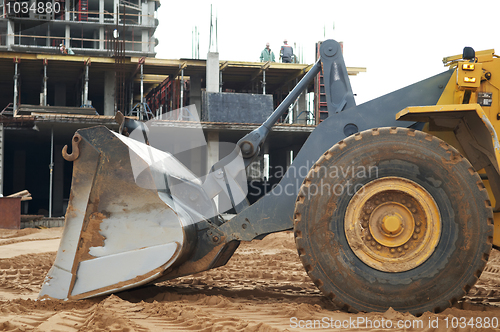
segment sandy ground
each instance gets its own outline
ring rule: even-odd
[[[54,259],[62,229],[28,229],[17,231],[0,230],[0,331],[239,331],[317,331],[321,330],[338,331],[500,331],[500,253],[494,250],[487,267],[478,284],[470,291],[468,296],[453,307],[440,314],[427,313],[420,317],[388,310],[384,313],[348,313],[337,308],[321,294],[307,276],[297,256],[292,233],[282,233],[269,236],[262,241],[242,244],[228,264],[223,267],[199,274],[95,299],[78,301],[35,301],[43,279]]]

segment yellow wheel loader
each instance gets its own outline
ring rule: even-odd
[[[159,146],[167,140],[160,139],[161,120],[148,124],[122,117],[119,134],[102,127],[79,130],[73,137],[71,154],[63,150],[65,158],[74,162],[71,195],[66,215],[64,232],[56,260],[44,282],[39,298],[80,299],[111,293],[149,283],[197,273],[225,265],[242,241],[259,240],[272,233],[293,229],[299,256],[309,276],[326,297],[342,308],[355,311],[384,311],[390,308],[419,315],[426,311],[439,312],[461,299],[478,279],[487,262],[491,248],[500,245],[500,219],[496,218],[500,205],[500,148],[497,132],[500,127],[500,61],[493,50],[477,52],[467,47],[461,55],[443,59],[449,70],[356,107],[339,43],[330,39],[321,44],[319,60],[264,123],[241,139],[229,155],[212,166],[210,172],[202,177],[196,175],[176,158],[173,152]],[[314,129],[277,187],[250,206],[247,200],[245,169],[259,153],[272,126],[321,70],[324,77],[329,116]],[[237,213],[227,221],[220,214],[231,208]]]

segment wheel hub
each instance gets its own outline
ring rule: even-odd
[[[441,222],[438,208],[432,196],[421,186],[410,180],[397,177],[387,177],[375,180],[367,184],[353,196],[346,210],[345,227],[345,233],[350,246],[356,256],[368,265],[379,270],[389,272],[400,272],[409,270],[420,265],[431,256],[439,240],[441,228]]]
[[[368,224],[369,226],[369,231],[376,242],[387,247],[398,247],[405,244],[412,236],[414,229],[414,219],[410,211],[402,204],[395,202],[387,202],[378,205],[370,215]]]
[[[382,228],[386,234],[386,235],[390,236],[394,234],[399,234],[402,229],[402,220],[401,216],[396,213],[396,214],[392,215],[388,215],[383,218],[382,223]]]

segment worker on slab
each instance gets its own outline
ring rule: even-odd
[[[270,45],[269,41],[266,45],[265,49],[261,52],[260,57],[260,61],[263,62],[272,61],[270,62],[275,62],[275,56],[271,49],[270,50]]]
[[[280,58],[282,61],[282,63],[290,63],[292,62],[293,54],[293,49],[289,44],[288,46],[287,41],[286,39],[282,42],[285,44],[281,47],[280,54]]]
[[[67,48],[64,43],[62,43],[58,46],[60,46],[60,50],[62,54],[66,54],[73,55],[75,54],[69,46]]]

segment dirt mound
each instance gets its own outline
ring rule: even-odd
[[[16,243],[28,241],[47,240],[54,239],[58,239],[62,236],[63,228],[61,227],[56,227],[58,228],[42,229],[27,228],[19,230],[4,229],[0,229],[0,246],[3,246]]]
[[[294,235],[292,231],[286,231],[266,236],[263,240],[256,240],[249,243],[244,241],[241,245],[241,248],[247,249],[251,249],[262,250],[270,249],[274,251],[283,249],[296,250],[294,239]]]
[[[41,229],[31,228],[26,228],[18,230],[14,229],[0,229],[0,239],[6,239],[24,236],[37,233],[40,233]]]
[[[39,293],[42,283],[47,273],[55,260],[56,253],[52,252],[53,253],[44,253],[28,255],[17,256],[13,258],[5,259],[0,259],[0,288],[10,290],[19,290]]]
[[[468,295],[453,307],[439,314],[427,313],[420,318],[390,309],[383,313],[349,313],[336,307],[318,291],[305,272],[296,251],[292,232],[270,235],[263,240],[242,244],[226,266],[193,275],[142,287],[104,297],[79,301],[33,300],[37,295],[45,276],[55,259],[55,253],[36,253],[38,242],[29,242],[33,247],[33,253],[0,260],[0,331],[154,331],[243,331],[247,332],[328,330],[333,331],[397,331],[396,324],[401,321],[413,326],[403,329],[407,331],[500,331],[500,327],[475,329],[446,326],[446,319],[450,322],[454,319],[480,319],[484,322],[500,317],[500,253],[493,250],[490,260],[477,285],[471,289]],[[24,239],[32,237],[49,238],[55,234],[47,230],[37,231],[8,239]],[[361,325],[354,327],[344,324],[350,320],[359,321]],[[432,322],[440,323],[437,327],[429,326]]]

